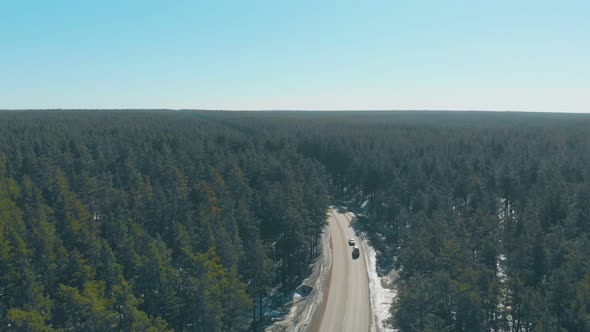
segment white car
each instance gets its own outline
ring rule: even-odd
[[[355,245],[355,241],[354,238],[350,238],[348,241],[349,246],[353,246]]]

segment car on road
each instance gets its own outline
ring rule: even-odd
[[[359,257],[360,256],[360,252],[359,247],[355,245],[353,249],[352,254],[353,259],[355,259]]]
[[[349,246],[353,246],[355,245],[355,241],[354,238],[350,238],[348,241]]]

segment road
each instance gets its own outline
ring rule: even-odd
[[[339,212],[335,209],[330,209],[329,214],[328,225],[330,233],[330,246],[332,250],[332,267],[330,279],[328,283],[327,300],[319,331],[358,332],[369,331],[370,315],[369,285],[363,248],[349,225],[350,221],[346,215]],[[354,238],[361,251],[360,256],[356,259],[352,259],[352,248],[348,244],[349,238]]]

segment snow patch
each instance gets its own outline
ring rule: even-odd
[[[389,275],[382,278],[377,274],[376,251],[369,243],[365,234],[357,234],[362,246],[365,257],[366,267],[368,275],[372,319],[371,332],[394,332],[396,330],[386,326],[385,321],[390,318],[390,308],[398,292],[393,288],[393,279],[392,275],[396,275],[394,270]],[[345,214],[353,222],[357,215],[351,212]]]
[[[385,321],[390,317],[390,308],[392,303],[397,295],[397,291],[393,288],[385,288],[382,284],[387,284],[392,287],[392,279],[388,276],[381,278],[378,276],[376,268],[376,252],[374,248],[370,246],[364,238],[362,239],[365,250],[365,260],[367,264],[372,312],[375,321],[372,327],[372,331],[381,331],[386,332],[395,331],[395,330],[385,325]]]
[[[507,277],[505,265],[506,257],[504,254],[500,254],[498,257],[496,264],[496,269],[497,273],[496,274],[500,282],[500,283],[504,284],[507,280]]]
[[[347,212],[346,215],[349,219],[351,221],[355,220],[356,219],[356,215],[352,212]]]
[[[498,227],[500,234],[498,240],[500,252],[496,259],[496,276],[500,284],[500,293],[497,306],[498,312],[498,318],[501,322],[504,318],[508,325],[508,331],[512,331],[515,322],[511,314],[510,299],[512,296],[510,289],[507,285],[509,280],[506,269],[507,265],[507,258],[504,252],[504,248],[502,240],[504,229],[508,220],[513,222],[517,220],[513,217],[516,215],[516,211],[509,201],[501,197],[497,199],[497,207]]]
[[[366,200],[362,203],[360,207],[361,209],[365,209],[367,206],[369,202],[368,198],[367,200]]]

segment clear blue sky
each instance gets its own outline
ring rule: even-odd
[[[381,1],[241,1],[118,1],[0,0],[0,108],[196,108],[219,109],[463,109],[590,112],[590,1]]]

